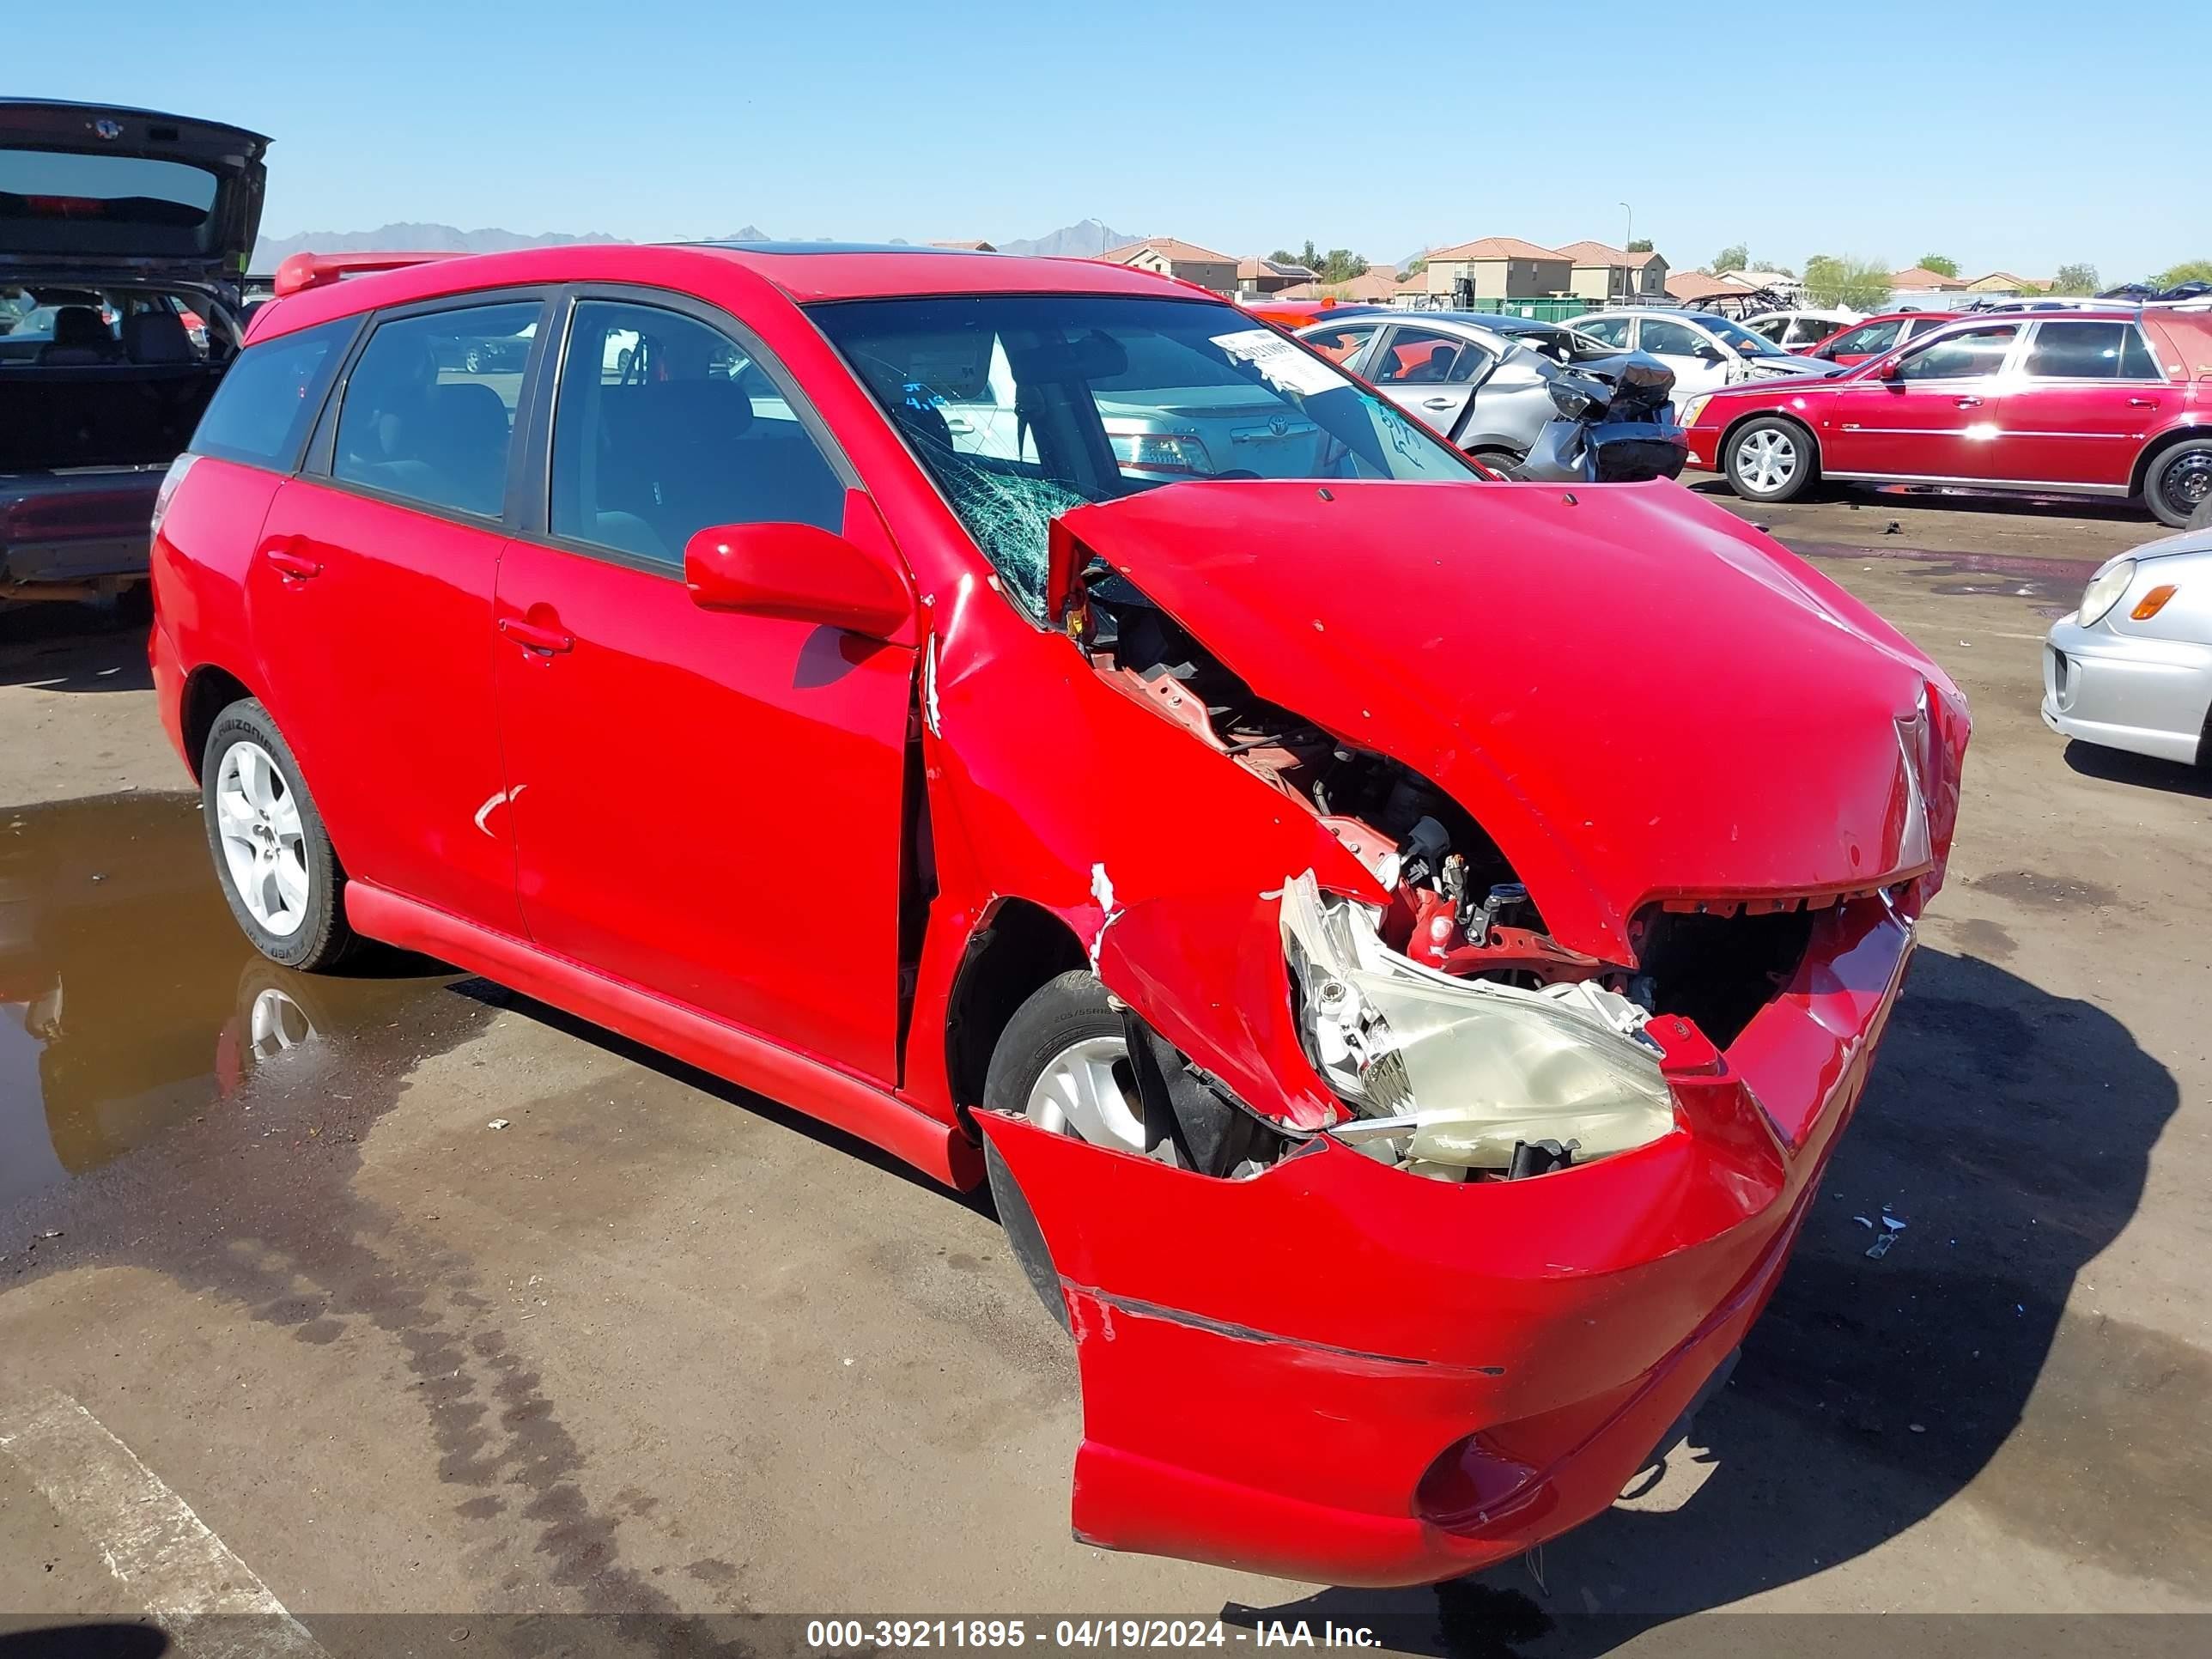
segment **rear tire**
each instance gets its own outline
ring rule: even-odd
[[[1747,421],[1729,434],[1725,446],[1723,470],[1732,489],[1743,499],[1763,503],[1783,503],[1800,498],[1810,488],[1819,471],[1817,447],[1810,432],[1799,423],[1780,416],[1759,416]]]
[[[358,940],[344,918],[343,899],[344,876],[295,757],[266,709],[257,699],[233,702],[216,717],[204,748],[201,770],[204,822],[218,879],[234,916],[255,948],[274,963],[305,971],[320,971],[337,965],[354,950]]]
[[[2191,438],[2172,445],[2152,457],[2144,478],[2145,507],[2164,525],[2177,529],[2202,527],[2207,521],[2202,514],[2203,508],[2212,502],[2212,438]]]
[[[1509,480],[1514,471],[1526,459],[1522,453],[1508,448],[1491,447],[1473,449],[1467,452],[1474,460]]]

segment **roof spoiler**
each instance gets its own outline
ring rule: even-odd
[[[398,269],[458,256],[449,252],[380,252],[321,255],[303,252],[287,257],[277,267],[273,278],[274,296],[280,298],[304,290],[333,283],[349,276]]]

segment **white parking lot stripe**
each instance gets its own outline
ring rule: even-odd
[[[204,1654],[227,1649],[266,1655],[320,1656],[321,1648],[258,1578],[187,1505],[76,1401],[58,1392],[48,1391],[0,1408],[0,1449],[16,1462],[56,1510],[98,1546],[112,1573],[158,1618],[191,1620],[191,1650]],[[198,1615],[255,1615],[227,1630],[222,1620],[201,1621]]]

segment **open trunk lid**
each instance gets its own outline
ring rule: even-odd
[[[150,111],[74,103],[0,98],[0,280],[36,273],[80,281],[136,276],[208,284],[243,276],[258,228],[264,198],[266,137],[236,127]]]

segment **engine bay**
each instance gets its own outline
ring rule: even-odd
[[[1789,981],[1809,941],[1816,912],[1836,896],[1755,906],[1698,902],[1652,906],[1631,926],[1638,963],[1608,963],[1565,947],[1548,935],[1539,906],[1484,828],[1443,790],[1399,760],[1352,744],[1290,709],[1264,699],[1126,577],[1096,562],[1084,574],[1076,637],[1102,677],[1311,810],[1390,895],[1382,909],[1325,897],[1307,877],[1287,872],[1283,925],[1307,1054],[1352,1115],[1330,1133],[1417,1173],[1454,1181],[1540,1175],[1653,1139],[1672,1122],[1645,1022],[1656,1013],[1683,1013],[1723,1048]],[[1489,1098],[1479,1111],[1468,1107],[1469,1074],[1517,1076],[1524,1099]],[[1499,1012],[1519,1016],[1471,1047],[1467,1032]],[[1551,1049],[1528,1036],[1537,1030],[1572,1037]],[[1429,1109],[1447,1091],[1450,1109]],[[1408,1074],[1427,1073],[1425,1091]]]

